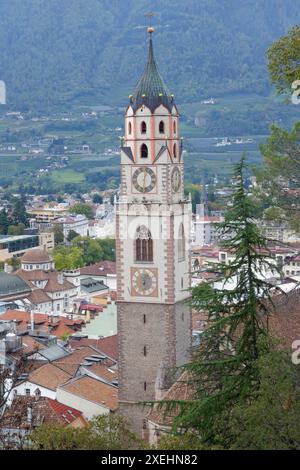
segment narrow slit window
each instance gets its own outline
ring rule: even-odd
[[[141,158],[147,158],[148,156],[148,148],[146,144],[142,144],[141,149]]]
[[[159,132],[160,134],[164,134],[165,130],[165,126],[163,121],[160,121],[159,126]]]
[[[141,126],[141,133],[144,134],[147,132],[147,126],[145,121],[142,121]]]

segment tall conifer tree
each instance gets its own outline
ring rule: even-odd
[[[256,208],[245,189],[245,175],[246,167],[244,156],[234,169],[234,180],[235,188],[232,197],[232,205],[219,227],[223,236],[223,248],[232,254],[233,260],[226,263],[218,263],[217,268],[223,280],[222,288],[217,289],[206,283],[201,283],[192,290],[192,304],[194,309],[207,312],[208,328],[201,336],[201,344],[190,365],[185,366],[188,374],[190,385],[195,391],[193,400],[177,402],[164,402],[163,405],[169,409],[173,407],[180,411],[174,422],[174,426],[181,429],[194,429],[203,442],[214,444],[221,444],[220,435],[224,430],[230,411],[237,403],[252,400],[260,383],[255,365],[263,344],[266,349],[268,342],[263,340],[267,337],[267,320],[270,285],[265,278],[265,273],[277,271],[274,260],[272,260],[265,240],[254,223]],[[227,289],[228,283],[236,280],[234,289]]]

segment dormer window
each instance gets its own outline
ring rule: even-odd
[[[141,149],[141,158],[147,158],[148,156],[148,148],[146,144],[142,144]]]
[[[141,126],[141,133],[144,134],[147,132],[147,126],[145,121],[142,121]]]
[[[159,126],[159,132],[160,134],[164,134],[165,130],[165,126],[163,121],[160,121]]]

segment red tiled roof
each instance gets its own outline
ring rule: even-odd
[[[12,429],[10,428],[28,429],[32,426],[34,428],[42,424],[58,423],[67,426],[71,424],[80,417],[79,426],[84,426],[88,424],[80,411],[68,406],[62,404],[55,400],[46,397],[16,396],[13,400],[11,407],[7,407],[1,421],[0,427]],[[32,421],[29,425],[27,418],[27,414],[28,406],[30,406],[32,411]]]
[[[55,366],[53,361],[53,363],[48,363],[40,367],[31,373],[29,375],[27,381],[31,382],[39,386],[41,386],[53,391],[55,391],[58,386],[68,381],[72,376],[72,375],[61,369]]]
[[[59,338],[65,334],[71,335],[76,331],[80,330],[82,325],[85,323],[84,320],[71,320],[65,317],[61,316],[57,317],[57,321],[51,323],[51,318],[46,314],[34,313],[34,323],[36,327],[38,324],[38,329],[44,331],[49,332],[53,335]],[[1,315],[1,319],[6,320],[17,320],[17,333],[27,330],[28,326],[30,322],[30,312],[21,311],[17,310],[8,310],[3,314]]]
[[[41,249],[31,249],[33,250],[29,250],[22,256],[21,261],[22,263],[26,262],[27,263],[47,263],[51,261],[49,254],[45,251]]]
[[[106,276],[109,274],[116,274],[116,264],[115,262],[107,261],[103,261],[89,266],[84,267],[80,269],[80,274],[83,275],[102,276]]]
[[[69,374],[73,376],[76,372],[79,367],[85,360],[89,356],[97,354],[96,350],[88,346],[76,349],[68,355],[62,358],[56,360],[51,363]]]
[[[72,348],[77,348],[83,346],[92,346],[110,357],[116,361],[118,357],[118,340],[117,335],[107,337],[98,339],[83,338],[79,339],[70,339],[70,344]]]
[[[68,406],[58,402],[59,401],[55,400],[48,398],[48,402],[51,407],[55,413],[56,415],[62,423],[62,424],[67,425],[69,424],[83,414],[80,411]]]
[[[61,386],[60,388],[76,396],[80,397],[84,399],[98,404],[113,411],[115,411],[118,407],[118,391],[117,387],[110,385],[88,376],[82,376],[71,380],[67,383]]]
[[[42,303],[46,303],[51,302],[51,300],[44,290],[40,289],[36,289],[31,292],[31,294],[26,298],[35,305]]]

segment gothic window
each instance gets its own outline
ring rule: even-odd
[[[183,224],[181,224],[179,229],[178,248],[178,255],[179,261],[181,261],[185,259],[185,237],[184,228]]]
[[[148,148],[146,144],[142,144],[141,149],[141,158],[147,158],[148,156]]]
[[[164,134],[165,130],[165,126],[163,121],[160,121],[159,126],[159,132],[160,134]]]
[[[174,119],[173,126],[173,130],[176,135],[176,122]]]
[[[141,126],[141,133],[144,134],[147,132],[147,126],[145,121],[142,121]]]
[[[132,126],[131,122],[129,122],[128,127],[128,134],[131,135],[132,131]]]
[[[174,158],[177,158],[177,149],[176,144],[174,144],[173,149],[173,154]]]
[[[135,247],[135,262],[153,262],[153,242],[152,238],[151,233],[145,226],[139,226],[136,232]]]

